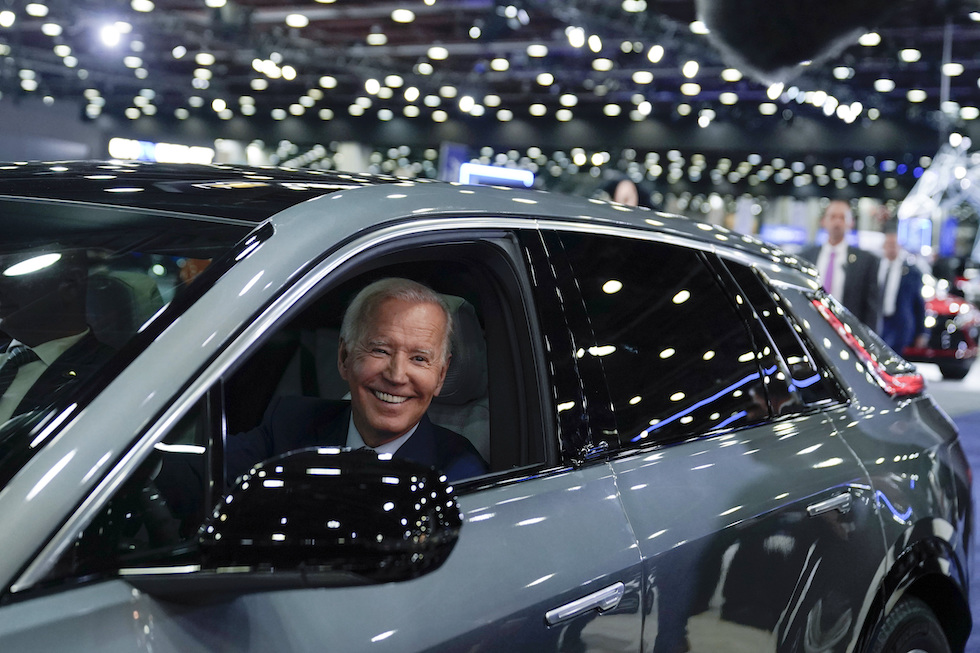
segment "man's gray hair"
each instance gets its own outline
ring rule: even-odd
[[[451,309],[445,299],[426,285],[404,278],[391,277],[378,280],[364,287],[354,298],[349,305],[343,317],[340,336],[349,355],[351,345],[361,341],[377,307],[386,300],[397,299],[417,304],[435,304],[441,308],[446,318],[446,327],[442,344],[442,353],[443,363],[448,362],[451,352],[451,339],[454,327]]]

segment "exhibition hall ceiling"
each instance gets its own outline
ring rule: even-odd
[[[969,132],[980,120],[980,3],[931,0],[844,2],[837,0],[783,2],[702,0],[324,0],[286,3],[278,0],[52,0],[33,2],[1,0],[0,9],[1,90],[5,101],[31,95],[50,103],[75,103],[86,118],[161,122],[178,128],[181,119],[255,126],[256,136],[276,121],[298,121],[311,125],[340,120],[368,126],[404,120],[423,131],[434,124],[458,122],[486,132],[513,121],[547,130],[562,122],[603,121],[607,124],[655,122],[695,129],[724,124],[744,133],[801,118],[844,128],[881,120],[893,123],[898,132]]]

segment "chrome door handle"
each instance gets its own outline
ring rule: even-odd
[[[588,612],[592,610],[603,612],[613,609],[618,605],[625,592],[625,585],[620,581],[608,587],[546,612],[546,623],[550,626]]]
[[[852,498],[850,492],[848,491],[829,499],[812,504],[807,507],[807,513],[812,517],[834,510],[837,510],[845,515],[851,509]]]

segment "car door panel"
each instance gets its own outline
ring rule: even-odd
[[[623,512],[610,468],[602,463],[575,471],[564,471],[460,497],[464,523],[457,546],[442,567],[412,581],[357,587],[309,589],[256,593],[233,598],[201,596],[193,604],[155,598],[118,579],[25,601],[5,609],[6,620],[0,627],[0,642],[5,650],[20,650],[20,644],[45,642],[44,651],[97,649],[119,651],[296,651],[319,650],[356,651],[546,651],[573,650],[592,651],[637,651],[640,637],[640,565],[635,540]],[[603,613],[591,607],[548,625],[547,613],[616,585],[622,587],[622,596],[604,606]]]

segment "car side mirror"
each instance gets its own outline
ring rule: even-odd
[[[457,540],[462,520],[453,489],[441,473],[415,463],[378,455],[371,451],[351,451],[334,448],[310,448],[275,457],[254,466],[223,499],[200,529],[197,546],[200,567],[180,576],[128,578],[135,586],[155,596],[177,600],[207,601],[209,597],[265,590],[354,585],[409,580],[437,569],[447,559]]]

